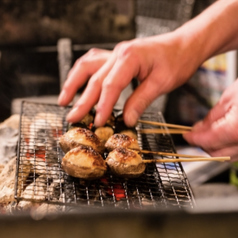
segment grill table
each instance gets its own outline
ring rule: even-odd
[[[64,155],[58,143],[59,137],[67,131],[68,125],[65,118],[71,107],[59,107],[58,105],[38,103],[23,101],[22,103],[19,133],[19,142],[18,146],[15,197],[18,203],[22,201],[26,201],[36,203],[46,203],[67,206],[107,208],[134,209],[154,209],[175,207],[181,209],[194,207],[194,197],[188,180],[181,164],[181,163],[156,163],[147,164],[147,168],[143,175],[138,178],[132,179],[126,179],[120,178],[112,174],[108,171],[104,177],[98,180],[88,181],[71,177],[64,172],[61,167],[61,160]],[[138,142],[142,150],[148,150],[175,153],[175,148],[170,134],[138,134]],[[163,115],[159,112],[147,112],[142,115],[141,119],[146,120],[164,122]],[[142,159],[149,159],[158,158],[157,155],[145,154]],[[152,126],[139,124],[136,129],[149,128]],[[166,158],[160,155],[159,158]]]

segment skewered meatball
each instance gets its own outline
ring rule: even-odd
[[[114,133],[114,130],[110,127],[106,127],[108,126],[104,127],[100,127],[95,130],[95,134],[96,134],[103,144],[104,146],[106,142]]]
[[[118,147],[109,153],[106,162],[109,167],[114,174],[121,177],[128,178],[133,178],[138,177],[144,173],[146,166],[143,162],[141,156],[135,151],[126,148],[120,147]]]
[[[118,147],[122,147],[132,149],[139,150],[140,148],[138,143],[137,140],[136,140],[132,138],[127,135],[123,134],[115,134],[111,136],[106,143],[105,146],[108,151],[111,151]]]
[[[93,147],[93,149],[99,152],[99,153],[103,153],[104,151],[104,146],[97,136],[96,134],[89,130],[84,128],[78,128],[76,127],[69,130],[69,131],[60,137],[59,142],[60,145],[63,151],[66,153],[70,150],[81,145],[87,145]]]
[[[84,118],[80,121],[80,123],[85,124],[87,126],[89,126],[92,122],[93,124],[94,117],[92,113],[87,113],[89,114],[86,114]]]
[[[137,135],[135,131],[131,130],[127,129],[129,130],[124,130],[120,132],[120,134],[124,134],[127,135],[132,138],[136,140],[137,140]]]
[[[94,117],[93,112],[91,112],[87,114],[81,121],[71,124],[69,124],[69,130],[75,127],[79,127],[89,129],[91,129],[91,125],[93,124]]]
[[[105,162],[101,155],[91,147],[89,146],[81,145],[66,153],[62,160],[62,167],[65,172],[71,176],[89,180],[97,179],[103,176],[107,169],[106,163]]]

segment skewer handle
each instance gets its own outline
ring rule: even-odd
[[[155,151],[143,150],[139,150],[139,153],[146,154],[152,154],[164,156],[173,156],[187,158],[197,158],[198,156],[196,155],[179,154],[177,153],[163,152]],[[199,156],[201,157],[207,158],[207,156]]]
[[[177,129],[139,129],[138,132],[142,134],[183,134],[189,132],[189,130]]]

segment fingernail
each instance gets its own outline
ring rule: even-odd
[[[129,112],[125,114],[125,119],[124,117],[125,123],[128,125],[126,126],[133,127],[135,125],[137,120],[138,120],[139,116],[138,112],[134,110],[133,110],[129,111]]]
[[[64,104],[65,99],[66,101],[66,96],[67,96],[66,92],[64,90],[62,91],[61,92],[58,98],[58,104],[61,104],[59,105]]]
[[[78,107],[74,107],[68,114],[66,118],[67,121],[73,121],[73,119],[78,113]]]

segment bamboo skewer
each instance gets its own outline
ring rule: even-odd
[[[146,154],[154,154],[164,156],[170,156],[183,157],[181,158],[171,158],[157,159],[153,159],[143,160],[144,163],[160,163],[179,162],[188,162],[209,161],[217,161],[222,162],[230,160],[230,156],[224,157],[211,157],[201,156],[189,155],[173,153],[164,152],[152,151],[143,150],[139,150],[138,149],[139,153]],[[142,120],[138,120],[139,124],[140,123],[156,126],[161,126],[168,127],[163,129],[158,128],[146,129],[139,129],[138,132],[141,133],[153,133],[160,134],[164,133],[177,134],[182,134],[191,131],[192,127],[179,125],[172,124],[159,122]]]
[[[192,127],[179,125],[166,123],[151,121],[142,120],[138,120],[138,122],[145,124],[157,126],[163,126],[173,128],[185,130],[189,130],[188,131],[192,129]]]
[[[230,158],[229,156],[221,157],[211,157],[203,156],[191,155],[174,153],[166,152],[151,151],[145,150],[139,150],[139,153],[146,154],[154,154],[164,156],[173,156],[180,157],[179,159],[173,158],[157,159],[145,160],[143,161],[159,162],[161,161],[162,163],[167,161],[170,162],[185,162],[204,161],[219,161],[221,162],[230,160]],[[147,163],[151,163],[149,162],[144,162]]]
[[[159,162],[167,162],[165,161],[172,162],[180,162],[205,161],[225,161],[230,160],[230,158],[229,156],[221,157],[211,157],[203,156],[191,155],[174,153],[166,152],[153,151],[145,150],[137,150],[139,153],[144,154],[153,154],[163,156],[172,156],[181,157],[178,159],[174,158],[168,159],[170,158],[160,159],[156,159],[146,160],[144,161]],[[147,163],[151,163],[149,162],[144,162]]]
[[[198,157],[196,158],[191,158],[175,159],[155,159],[143,160],[143,163],[165,163],[182,162],[194,162],[209,161],[213,161],[224,162],[230,160],[230,157],[205,157],[207,158],[203,157]]]
[[[199,157],[196,155],[194,155],[180,154],[176,153],[164,152],[155,151],[143,150],[139,150],[138,149],[139,153],[146,154],[154,154],[164,156],[173,156],[187,158],[195,158]],[[199,156],[200,157],[205,158],[209,158],[206,156]]]
[[[174,134],[183,134],[189,132],[189,130],[175,129],[139,129],[138,132],[144,134],[162,134],[166,133],[169,134],[167,133]]]

